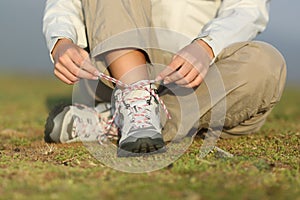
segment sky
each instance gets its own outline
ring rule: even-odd
[[[17,72],[22,72],[42,74],[52,74],[53,67],[50,61],[48,53],[42,32],[42,19],[45,2],[45,0],[0,0],[0,72],[10,70]],[[286,59],[288,67],[288,82],[300,82],[300,67],[298,63],[300,40],[300,26],[298,21],[300,18],[300,13],[298,9],[300,8],[300,1],[294,0],[271,0],[270,22],[265,32],[256,38],[270,43],[276,47],[283,54]]]

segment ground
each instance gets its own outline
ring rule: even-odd
[[[297,88],[289,87],[285,90],[282,100],[272,113],[267,122],[260,132],[253,135],[232,140],[219,140],[217,146],[235,155],[233,158],[218,158],[212,154],[204,159],[200,159],[196,156],[203,141],[197,137],[187,152],[173,164],[161,170],[149,173],[139,174],[132,174],[116,171],[105,166],[91,156],[82,144],[62,145],[48,145],[43,142],[43,132],[45,120],[50,109],[57,103],[70,100],[72,86],[65,86],[56,79],[38,76],[26,77],[12,75],[6,76],[2,75],[0,79],[0,178],[0,199],[141,199],[223,199],[300,199],[300,105],[300,92]]]

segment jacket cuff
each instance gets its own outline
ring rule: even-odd
[[[220,53],[223,49],[222,45],[220,45],[218,41],[212,36],[207,33],[202,33],[194,40],[198,40],[200,39],[207,43],[211,48],[214,54],[214,57],[211,64],[213,64],[216,58]]]

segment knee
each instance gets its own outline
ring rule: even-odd
[[[268,93],[272,96],[270,100],[272,103],[276,103],[280,98],[284,88],[286,77],[286,63],[284,58],[280,52],[276,48],[269,44],[264,42],[257,41],[249,42],[248,50],[251,55],[250,57],[252,61],[249,61],[249,66],[247,70],[249,74],[254,74],[248,77],[248,83],[252,84],[257,86],[253,88],[266,92],[264,94]]]
[[[253,55],[250,56],[255,63],[252,67],[252,69],[259,71],[257,72],[262,72],[262,74],[266,77],[270,75],[276,77],[280,76],[281,73],[285,73],[286,71],[286,65],[285,60],[282,54],[273,46],[265,42],[257,41],[251,41],[253,42],[249,42],[248,49],[249,53]]]
[[[266,43],[253,41],[245,43],[237,44],[232,49],[235,50],[230,52],[230,47],[226,52],[229,56],[225,58],[222,64],[226,63],[226,72],[234,74],[229,76],[230,78],[226,83],[229,85],[237,85],[231,93],[227,95],[228,107],[233,118],[228,124],[232,125],[231,121],[240,122],[250,118],[260,112],[265,112],[271,109],[280,99],[285,84],[286,74],[286,67],[284,58],[276,48]]]

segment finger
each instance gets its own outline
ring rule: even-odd
[[[183,65],[178,71],[178,73],[179,73],[183,76],[181,77],[185,77],[189,72],[190,74],[190,71],[195,67],[193,65],[186,61]]]
[[[88,55],[83,54],[85,53],[81,53],[81,51],[77,48],[69,48],[66,52],[66,54],[72,61],[73,62],[78,66],[81,66],[84,61],[87,56],[88,58]]]
[[[76,77],[79,78],[90,79],[94,80],[98,80],[98,76],[95,75],[85,71],[86,70],[81,69],[72,61],[70,57],[66,56],[65,58],[60,60],[61,62],[65,67],[65,69],[66,69]],[[61,69],[59,70],[66,75],[68,79],[69,77],[72,82],[73,80],[71,76],[69,76],[69,75],[65,70]]]
[[[93,65],[89,58],[86,58],[88,59],[84,59],[86,60],[82,63],[81,68],[92,75],[92,76],[96,77],[94,76],[98,77],[99,76],[99,72],[97,68]]]
[[[192,88],[199,86],[203,81],[204,80],[201,74],[199,74],[193,81],[188,84],[187,84],[183,87]]]
[[[178,56],[176,58],[175,56],[175,60],[174,58],[171,63],[161,72],[160,73],[156,78],[155,80],[158,81],[165,79],[167,76],[171,74],[183,65],[185,60]]]
[[[79,49],[79,51],[72,55],[71,60],[81,69],[79,72],[78,77],[82,78],[91,79],[97,80],[98,78],[99,71],[93,66],[88,54],[85,50],[81,49]]]
[[[176,82],[180,80],[185,79],[185,76],[190,73],[193,68],[193,66],[186,62],[185,62],[178,71],[176,71],[165,78],[168,82]],[[187,83],[186,81],[185,84]]]
[[[78,77],[76,76],[67,69],[64,65],[60,63],[56,63],[55,66],[55,70],[59,72],[70,81],[73,82],[74,82],[78,81]]]
[[[98,77],[98,73],[97,76],[95,72],[95,74],[91,74],[91,73],[84,70],[85,69],[80,69],[78,75],[79,78],[90,79],[94,80],[98,80],[99,79]]]
[[[175,82],[176,84],[181,85],[186,85],[192,82],[199,74],[199,73],[194,67],[186,76],[179,80]]]
[[[60,65],[58,66],[60,71],[62,72],[62,68],[65,68],[66,69],[75,76],[78,77],[79,72],[80,68],[73,62],[72,58],[67,55],[62,55],[64,56],[59,57],[58,62]]]
[[[65,76],[60,72],[59,71],[55,69],[54,72],[55,76],[65,83],[71,85],[75,83],[76,82],[71,81]]]

